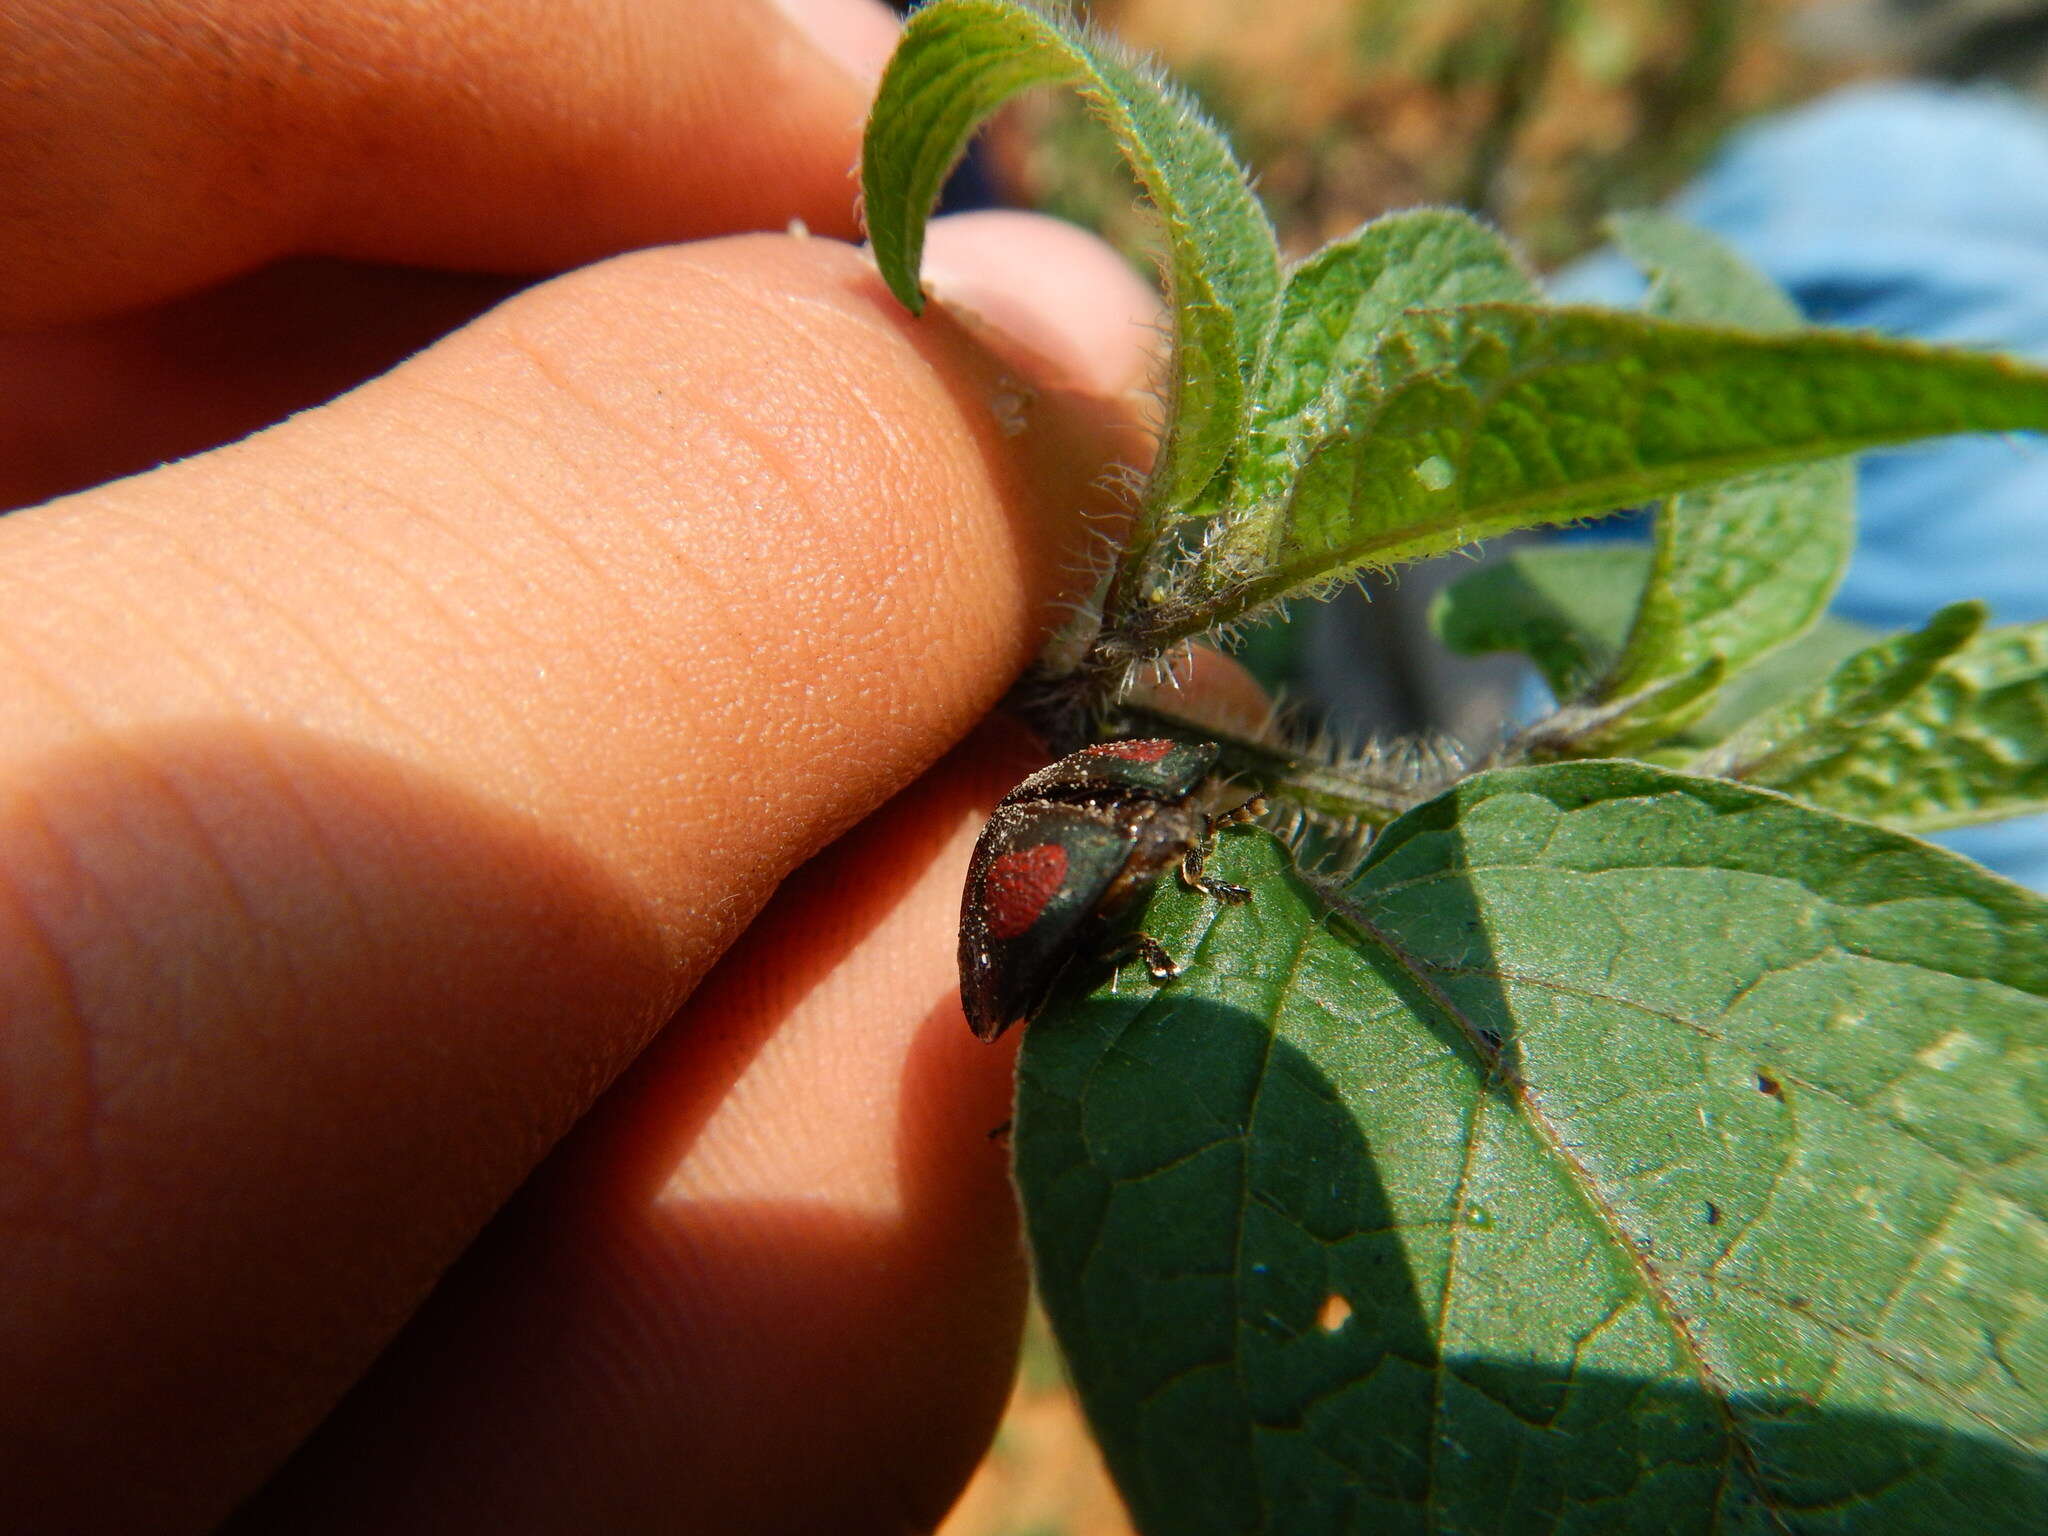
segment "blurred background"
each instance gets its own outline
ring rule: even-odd
[[[1094,22],[1163,61],[1233,139],[1293,259],[1385,211],[1424,203],[1462,205],[1503,227],[1566,297],[1628,303],[1630,278],[1595,253],[1609,211],[1667,203],[1734,241],[1817,319],[2048,356],[2048,32],[2048,0],[1094,0]],[[2035,444],[1974,440],[1870,456],[1861,484],[1866,540],[1836,608],[1847,620],[1885,627],[1910,624],[1954,597],[1989,596],[1998,622],[2048,618],[2048,453]],[[1441,734],[1484,748],[1528,693],[1514,662],[1452,657],[1426,635],[1428,599],[1472,565],[1443,559],[1253,632],[1241,657],[1312,719],[1353,738]],[[984,1465],[943,1530],[946,1536],[1111,1536],[1131,1530],[1096,1456],[1041,1317],[1033,1316],[1011,1408]],[[1134,184],[1074,97],[1049,91],[1017,102],[990,127],[948,197],[954,207],[996,202],[1036,207],[1099,230],[1151,271],[1150,234]],[[2018,878],[2048,884],[2048,821],[1959,837],[1967,852]]]

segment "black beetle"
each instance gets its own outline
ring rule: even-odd
[[[963,1010],[977,1038],[993,1042],[1012,1024],[1039,1011],[1071,961],[1089,955],[1112,961],[1139,954],[1155,980],[1170,980],[1180,969],[1157,941],[1139,932],[1109,944],[1117,920],[1173,865],[1187,884],[1227,904],[1247,901],[1250,891],[1204,877],[1206,850],[1217,829],[1251,819],[1264,809],[1259,796],[1218,817],[1204,813],[1194,802],[1219,754],[1215,744],[1143,739],[1101,743],[1076,752],[1029,776],[999,802],[975,848],[963,897],[959,954]]]

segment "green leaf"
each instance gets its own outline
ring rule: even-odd
[[[1922,629],[1884,637],[1849,656],[1814,690],[1786,702],[1752,721],[1699,764],[1702,771],[1791,791],[1803,774],[1855,747],[1863,730],[1926,685],[1942,662],[1970,641],[1982,627],[1987,613],[1982,603],[1964,602],[1941,609]]]
[[[1141,1529],[1166,1533],[1515,1531],[2035,1533],[2048,1493],[2048,903],[1942,850],[1749,787],[1618,763],[1572,763],[1480,774],[1394,823],[1335,912],[1263,833],[1225,833],[1212,871],[1255,892],[1230,909],[1162,881],[1143,922],[1187,968],[1163,989],[1128,970],[1084,999],[1066,995],[1030,1028],[1021,1059],[1015,1158],[1041,1291],[1104,1450]]]
[[[1653,211],[1631,211],[1610,216],[1606,226],[1620,249],[1652,282],[1644,307],[1651,313],[1679,320],[1710,320],[1757,331],[1790,331],[1804,324],[1798,308],[1777,285],[1716,236],[1679,218]]]
[[[1881,642],[1851,657],[1814,693],[1753,722],[1701,762],[1703,768],[1782,790],[1814,804],[1909,831],[1928,832],[2048,809],[2048,624],[2013,626],[1979,634],[1983,605],[1965,602],[1940,611],[1924,629]]]
[[[1561,711],[1538,723],[1523,737],[1530,759],[1543,762],[1560,758],[1641,757],[1652,752],[1710,711],[1726,677],[1727,667],[1719,656],[1709,655],[1690,671],[1658,679],[1635,694],[1601,704]]]
[[[1135,543],[1142,549],[1166,514],[1195,498],[1237,441],[1249,384],[1280,287],[1273,232],[1224,140],[1180,91],[1113,41],[1066,16],[1009,0],[935,0],[912,15],[881,82],[865,137],[862,172],[866,219],[878,267],[892,290],[914,313],[924,306],[917,275],[926,224],[945,179],[977,127],[1006,100],[1031,86],[1071,84],[1110,131],[1162,220],[1168,244],[1167,275],[1175,341],[1166,432]]]
[[[1996,357],[1837,332],[1761,336],[1608,311],[1487,304],[1410,316],[1382,346],[1349,414],[1312,447],[1284,516],[1225,525],[1130,639],[1143,646],[1163,646],[1369,566],[1440,552],[1509,529],[1564,520],[1767,468],[1940,433],[2048,428],[2048,372]]]
[[[1451,209],[1419,209],[1390,214],[1323,248],[1290,272],[1282,292],[1277,319],[1264,359],[1245,444],[1235,465],[1229,493],[1234,504],[1248,506],[1277,501],[1291,485],[1305,449],[1344,413],[1384,338],[1400,324],[1405,311],[1493,301],[1538,303],[1541,291],[1501,235],[1467,215]]]
[[[1821,617],[1846,568],[1855,541],[1854,467],[1845,461],[1770,471],[1713,489],[1675,497],[1656,519],[1654,557],[1632,633],[1601,693],[1609,699],[1631,695],[1664,678],[1689,674],[1717,655],[1732,674],[1801,634]],[[1621,249],[1653,278],[1647,308],[1671,319],[1736,325],[1760,332],[1796,330],[1802,318],[1788,297],[1717,238],[1667,216],[1639,212],[1609,221]]]
[[[1751,664],[1720,691],[1706,715],[1688,727],[1678,741],[1696,752],[1722,741],[1757,716],[1815,688],[1849,656],[1878,640],[1878,630],[1828,614],[1802,636]]]
[[[1564,702],[1579,697],[1608,672],[1619,653],[1635,613],[1650,559],[1650,550],[1637,544],[1613,542],[1518,549],[1459,579],[1438,594],[1428,615],[1435,633],[1451,650],[1468,655],[1507,651],[1525,654],[1535,662],[1555,697]]]

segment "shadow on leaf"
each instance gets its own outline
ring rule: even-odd
[[[1676,1373],[1638,1376],[1584,1366],[1569,1343],[1524,1357],[1459,1342],[1492,1312],[1547,1312],[1555,1299],[1533,1294],[1464,1298],[1450,1315],[1457,1232],[1425,1207],[1415,1148],[1379,1144],[1360,1127],[1390,1119],[1360,1101],[1404,1093],[1400,1083],[1342,1083],[1251,1010],[1173,992],[1092,997],[1035,1024],[1021,1067],[1017,1154],[1039,1284],[1105,1454],[1141,1529],[1160,1533],[1631,1530],[1664,1532],[2037,1531],[2048,1513],[2048,1466],[2010,1443],[1876,1413],[1822,1408],[1789,1393],[1716,1394]],[[1468,1203],[1461,1220],[1490,1229],[1493,1216]],[[1462,1068],[1476,1080],[1494,1075],[1469,1051]],[[1607,1326],[1628,1329],[1641,1320],[1617,1313]]]

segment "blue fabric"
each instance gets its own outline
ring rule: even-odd
[[[2048,362],[2048,110],[2004,92],[1891,83],[1850,89],[1737,134],[1709,170],[1674,203],[1674,212],[1721,235],[1786,289],[1811,320],[1948,343],[1986,345]],[[1955,438],[1866,456],[1860,465],[1859,545],[1833,609],[1844,617],[1889,630],[1917,625],[1946,602],[1974,596],[1989,602],[1995,624],[2048,619],[2048,443],[2038,438]],[[2048,816],[1952,833],[1938,839],[2016,880],[2048,891]],[[1552,290],[1566,301],[1629,304],[1641,297],[1643,280],[1617,253],[1603,252],[1561,273]]]

